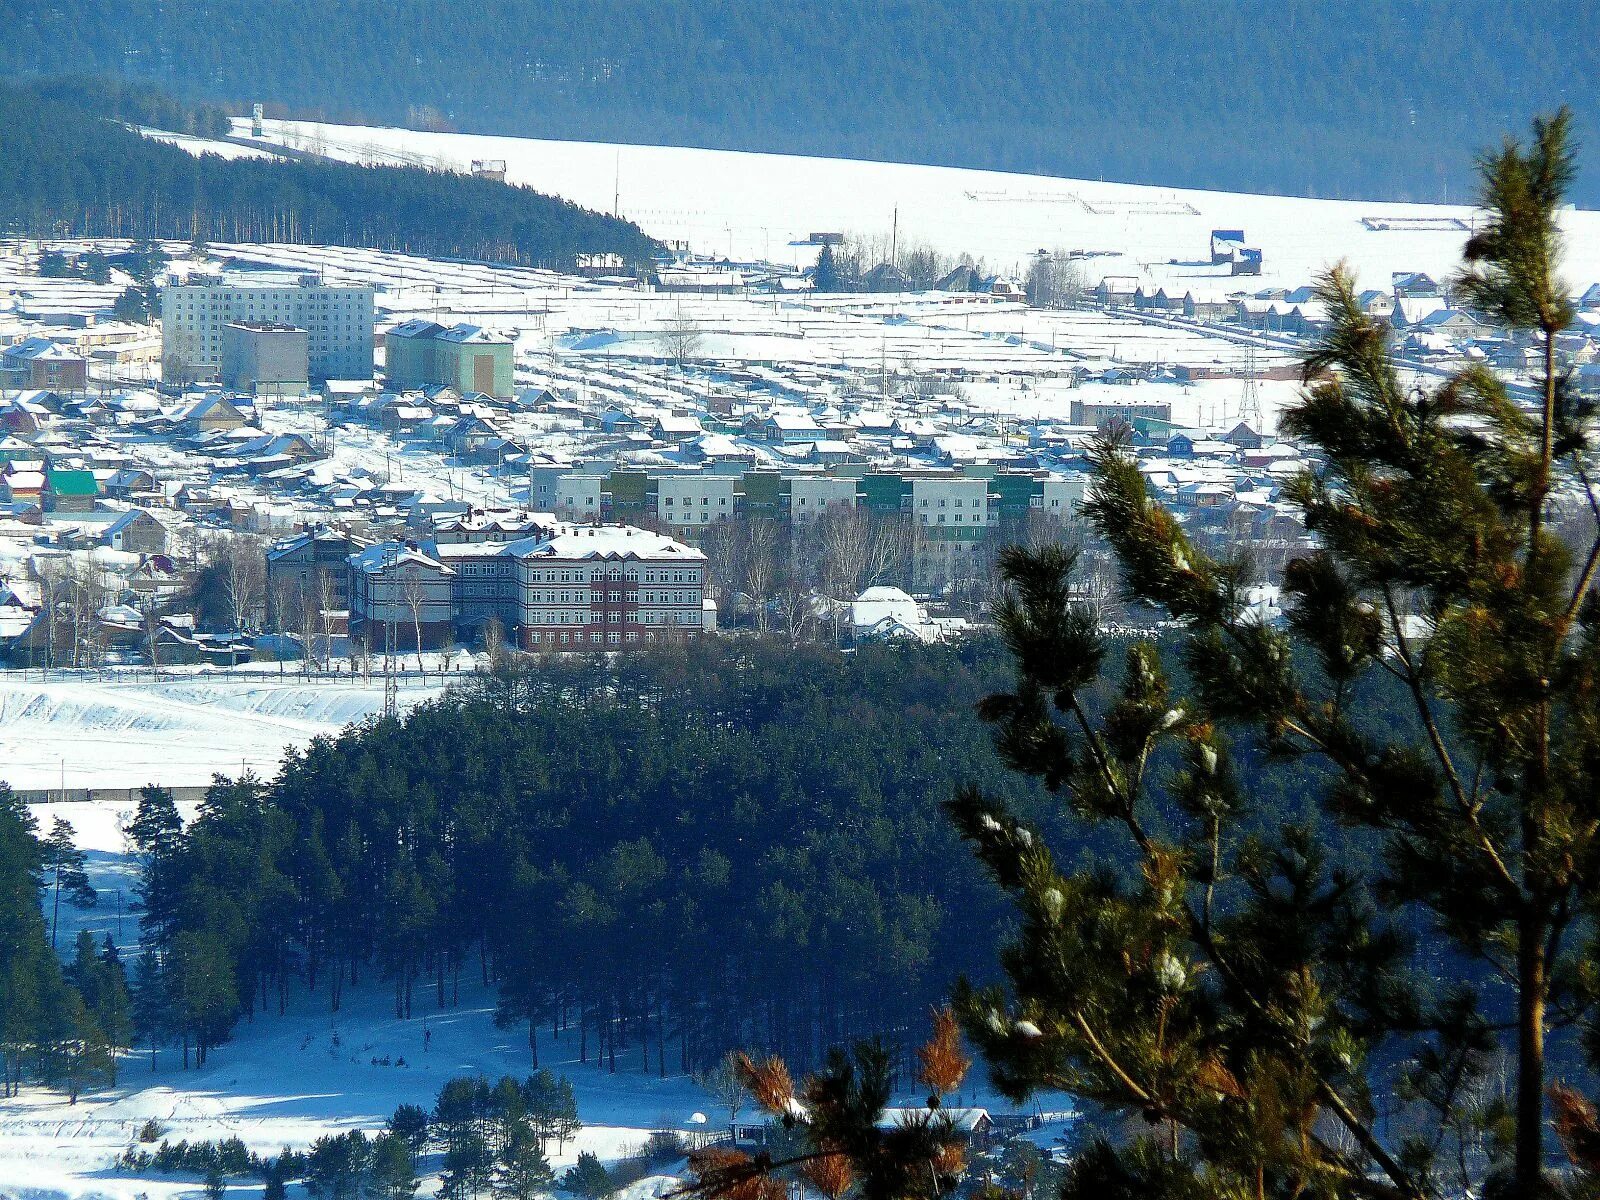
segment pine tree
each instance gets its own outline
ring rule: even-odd
[[[609,1174],[594,1153],[584,1151],[579,1154],[575,1164],[564,1173],[561,1180],[561,1189],[587,1200],[596,1200],[612,1191],[612,1182]]]
[[[411,1200],[419,1185],[412,1150],[403,1137],[392,1133],[381,1135],[372,1143],[371,1192],[383,1200]]]
[[[841,290],[842,280],[837,264],[834,248],[831,244],[823,244],[813,275],[813,289],[821,293],[831,293]]]
[[[69,902],[79,907],[93,907],[97,901],[97,893],[90,884],[85,870],[86,854],[75,845],[75,835],[71,824],[58,816],[53,821],[50,833],[43,843],[43,866],[48,875],[47,885],[50,889],[52,910],[50,935],[52,949],[57,945],[61,896],[63,889],[67,892]]]
[[[1317,291],[1332,324],[1306,365],[1304,393],[1279,426],[1318,452],[1290,492],[1318,546],[1286,568],[1287,628],[1263,624],[1243,601],[1251,565],[1202,550],[1153,496],[1125,443],[1102,440],[1087,515],[1118,557],[1128,597],[1166,612],[1179,632],[1171,643],[1110,641],[1073,590],[1075,555],[1062,545],[1004,551],[996,622],[1016,665],[1016,686],[983,702],[1002,759],[1049,789],[1098,853],[1059,860],[1042,832],[983,789],[966,788],[947,806],[957,826],[1018,910],[1017,934],[1002,956],[1007,987],[958,988],[955,1009],[1001,1091],[1014,1098],[1055,1088],[1125,1120],[1074,1158],[1062,1199],[1326,1196],[1394,1200],[1477,1194],[1531,1200],[1568,1192],[1547,1173],[1547,1031],[1581,1023],[1600,1058],[1600,986],[1592,969],[1600,848],[1600,502],[1590,476],[1593,413],[1560,372],[1553,342],[1573,317],[1559,270],[1559,212],[1573,168],[1565,110],[1481,160],[1483,221],[1454,288],[1478,313],[1543,349],[1544,370],[1526,408],[1493,372],[1472,365],[1431,386],[1408,386],[1391,359],[1389,332],[1362,312],[1349,272],[1335,267]],[[831,1183],[880,1197],[924,1194],[916,1169],[869,1140],[879,1113],[855,1081],[881,1077],[840,1063],[797,1088],[778,1061],[743,1067],[757,1101],[807,1131],[811,1162],[843,1161]],[[1600,1117],[1575,1090],[1554,1088],[1557,1131],[1576,1168],[1571,1195],[1592,1195],[1600,1180]],[[719,1150],[697,1162],[701,1194],[748,1196],[772,1179],[773,1166]],[[1551,525],[1557,493],[1595,518],[1570,548]],[[1512,1078],[1506,1103],[1494,1095],[1500,1062]],[[960,1060],[948,1044],[924,1062]]]
[[[1060,550],[1006,552],[1001,564],[1010,592],[996,617],[1018,666],[1018,687],[985,706],[1007,761],[1048,784],[1085,823],[1120,832],[1138,873],[1062,869],[1034,832],[975,790],[952,805],[960,827],[1022,912],[1022,934],[1005,959],[1012,989],[963,993],[962,1017],[1007,1092],[1054,1085],[1153,1123],[1162,1133],[1093,1151],[1070,1174],[1067,1194],[1087,1196],[1134,1184],[1148,1195],[1316,1190],[1418,1197],[1495,1182],[1530,1200],[1545,1193],[1545,1038],[1550,1012],[1588,1014],[1596,994],[1581,965],[1600,852],[1595,766],[1600,760],[1600,609],[1592,592],[1600,540],[1588,539],[1577,558],[1549,529],[1552,491],[1568,483],[1595,505],[1586,465],[1590,415],[1556,370],[1553,338],[1572,318],[1560,279],[1557,215],[1572,168],[1565,111],[1481,162],[1487,226],[1469,242],[1458,292],[1482,314],[1546,349],[1536,408],[1525,413],[1491,371],[1470,366],[1431,390],[1407,390],[1390,360],[1387,333],[1361,311],[1350,274],[1336,267],[1318,290],[1332,327],[1306,366],[1307,392],[1281,424],[1324,456],[1292,489],[1320,548],[1289,565],[1283,588],[1293,602],[1287,633],[1252,621],[1240,599],[1246,564],[1204,554],[1150,495],[1132,459],[1119,444],[1101,445],[1089,515],[1119,556],[1128,593],[1184,623],[1187,690],[1175,692],[1152,645],[1135,645],[1113,679],[1093,619],[1070,600],[1071,556]],[[1263,827],[1272,810],[1239,783],[1243,747],[1287,759],[1321,811],[1298,825]],[[1442,1155],[1445,1132],[1473,1138],[1474,1104],[1498,1051],[1509,1056],[1515,1078],[1506,1144],[1484,1137],[1482,1154]],[[1361,701],[1385,684],[1409,699],[1410,721],[1374,728]],[[1334,859],[1318,827],[1351,827],[1380,857]],[[1405,1096],[1403,1137],[1377,1121],[1377,1095]]]
[[[525,1124],[516,1128],[497,1156],[490,1188],[494,1200],[529,1200],[550,1190],[554,1182],[553,1172],[540,1147],[539,1139]]]

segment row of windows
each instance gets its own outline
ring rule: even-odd
[[[549,625],[578,625],[583,626],[599,624],[630,625],[671,625],[694,626],[701,624],[702,617],[698,608],[676,612],[642,611],[632,616],[614,610],[601,614],[585,609],[535,613],[538,623]]]
[[[615,567],[604,575],[596,575],[592,570],[567,570],[535,569],[528,572],[527,578],[534,583],[603,583],[610,580],[642,581],[648,583],[698,583],[698,571],[664,569],[640,569],[631,567],[624,573]]]
[[[598,603],[621,604],[626,600],[646,604],[684,604],[699,602],[699,593],[690,591],[649,591],[632,594],[616,591],[596,595],[586,596],[581,592],[545,590],[524,590],[524,602],[533,605],[585,603]]]
[[[656,641],[656,635],[649,630],[642,633],[631,631],[624,632],[612,631],[605,634],[593,632],[587,635],[587,645],[636,643],[642,640],[649,643]],[[546,632],[532,631],[529,636],[532,645],[562,645],[585,644],[585,637],[584,633]]]

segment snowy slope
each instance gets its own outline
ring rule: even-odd
[[[246,768],[266,777],[275,774],[285,749],[337,731],[382,709],[382,686],[347,682],[306,683],[294,680],[174,677],[157,681],[100,682],[88,677],[40,682],[19,672],[0,677],[0,778],[18,788],[138,787],[151,782],[174,786],[207,783],[216,771],[234,775]],[[407,688],[402,695],[408,704],[438,693],[437,685]]]
[[[787,245],[814,232],[841,231],[888,238],[897,220],[901,248],[925,241],[948,253],[969,252],[1001,270],[1016,270],[1039,248],[1101,252],[1084,266],[1092,282],[1105,274],[1143,272],[1204,287],[1228,286],[1228,277],[1208,264],[1212,228],[1240,228],[1265,254],[1265,274],[1251,287],[1304,284],[1333,260],[1347,258],[1370,286],[1388,286],[1390,271],[1447,272],[1455,267],[1467,232],[1448,225],[1474,219],[1470,207],[1325,200],[1174,189],[940,167],[683,148],[554,141],[365,127],[267,122],[265,140],[355,161],[420,164],[464,171],[472,159],[505,159],[510,181],[633,219],[656,238],[685,240],[700,252],[809,262],[816,251]],[[1581,286],[1600,278],[1600,213],[1574,212],[1567,217],[1571,281]],[[1427,222],[1431,228],[1368,229],[1362,218]],[[1462,147],[1464,162],[1475,148]]]

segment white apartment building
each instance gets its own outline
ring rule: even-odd
[[[513,544],[506,549],[518,562],[518,640],[523,649],[609,649],[691,639],[711,627],[705,605],[706,557],[702,552],[666,536],[627,526],[564,525],[548,535]]]
[[[678,474],[662,474],[657,480],[657,516],[665,523],[674,527],[696,527],[710,524],[718,520],[730,519],[735,515],[737,488],[741,481],[740,476],[703,473],[682,473]]]
[[[598,521],[601,513],[602,485],[605,477],[597,474],[579,473],[562,475],[555,481],[553,509],[556,515],[576,521],[591,522]]]
[[[1038,498],[1038,506],[1040,510],[1051,515],[1069,517],[1075,514],[1085,500],[1088,482],[1084,477],[1067,478],[1052,476],[1041,481],[1041,492]]]
[[[817,518],[831,508],[853,509],[856,504],[857,484],[855,479],[823,476],[797,476],[789,481],[789,509],[791,521],[796,524],[803,524]]]
[[[955,537],[958,529],[968,536],[977,538],[992,522],[988,480],[940,476],[936,477],[915,477],[911,479],[911,510],[917,522],[938,534]]]
[[[222,366],[225,326],[240,323],[264,323],[297,327],[307,332],[308,373],[312,380],[372,378],[375,295],[373,287],[326,287],[307,275],[297,284],[283,283],[255,286],[211,277],[185,283],[174,278],[162,291],[162,354],[164,379],[175,380],[216,378]]]

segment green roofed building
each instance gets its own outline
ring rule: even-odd
[[[48,475],[44,498],[46,510],[58,512],[91,512],[102,491],[93,473],[87,470],[51,470]]]

